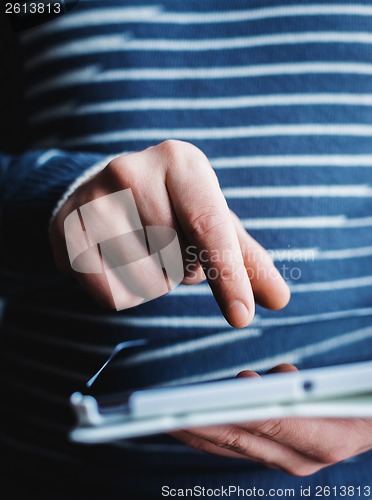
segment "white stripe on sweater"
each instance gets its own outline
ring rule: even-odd
[[[345,248],[338,249],[324,250],[317,248],[294,248],[282,249],[268,250],[268,252],[274,261],[288,261],[301,262],[325,260],[352,259],[372,256],[372,246],[365,247]]]
[[[125,359],[124,363],[127,366],[171,358],[178,355],[183,355],[187,353],[192,353],[201,350],[207,350],[225,345],[229,345],[235,342],[254,337],[260,336],[261,330],[249,327],[238,330],[229,330],[215,335],[205,336],[198,339],[177,343],[173,345],[165,346],[146,352],[130,355]]]
[[[73,102],[68,102],[37,112],[30,117],[30,123],[36,124],[67,117],[71,118],[93,114],[126,112],[130,111],[175,110],[183,109],[190,110],[212,110],[256,107],[285,106],[330,105],[355,106],[372,106],[372,94],[332,93],[310,93],[308,94],[288,94],[209,98],[197,98],[193,99],[183,98],[135,99],[115,100],[79,105]]]
[[[228,327],[227,322],[222,315],[214,316],[149,316],[145,317],[137,316],[104,316],[61,309],[45,308],[38,306],[33,306],[29,310],[40,312],[52,317],[63,317],[70,320],[76,320],[95,323],[96,324],[111,324],[126,326],[132,326],[138,328],[193,328],[204,329],[208,328],[215,329]],[[372,308],[363,308],[340,311],[320,313],[311,315],[299,316],[267,318],[262,318],[258,315],[255,316],[251,326],[262,328],[273,326],[292,325],[359,316],[367,316],[372,315]],[[81,349],[85,346],[92,352],[108,355],[112,352],[112,347],[105,345],[88,344],[85,340],[83,344],[77,341],[67,340],[62,339],[59,344],[59,340],[49,336],[45,338],[41,335],[33,333],[38,342],[50,344],[63,345],[75,349]],[[30,336],[28,331],[18,328],[14,330],[14,335],[21,336]]]
[[[315,31],[305,32],[284,33],[272,35],[207,39],[158,39],[132,39],[130,34],[108,34],[83,38],[79,38],[57,46],[53,46],[36,56],[29,58],[24,65],[25,71],[33,69],[48,62],[66,58],[77,57],[84,55],[94,55],[98,53],[104,53],[137,51],[152,51],[179,52],[189,51],[194,52],[218,50],[230,50],[245,49],[269,46],[330,43],[349,44],[365,44],[370,45],[372,41],[372,34],[368,32],[341,32],[333,31],[329,32]]]
[[[240,371],[248,369],[260,371],[269,369],[281,363],[290,363],[297,364],[303,360],[351,345],[364,340],[372,338],[372,327],[369,327],[336,336],[325,340],[297,348],[268,357],[264,357],[259,360],[253,361],[247,360],[246,363],[215,371],[176,379],[169,383],[163,385],[171,385],[191,383],[212,380],[217,380],[222,378],[235,377]]]
[[[337,215],[333,216],[320,216],[298,217],[281,217],[265,218],[261,217],[255,218],[246,218],[240,220],[246,229],[262,230],[273,229],[319,229],[344,228],[360,228],[372,226],[372,217],[348,218],[343,215]]]
[[[99,64],[87,66],[62,73],[28,88],[25,93],[27,98],[55,89],[71,86],[80,86],[105,82],[128,81],[179,80],[191,80],[245,78],[252,78],[270,76],[325,74],[339,74],[368,76],[372,75],[372,64],[364,63],[359,63],[324,61],[319,62],[262,64],[263,65],[210,67],[166,68],[140,68],[103,70]]]
[[[359,277],[347,279],[320,282],[300,283],[287,283],[291,289],[291,293],[303,293],[333,291],[345,289],[352,289],[372,286],[372,276],[367,276],[363,277]],[[204,296],[213,295],[208,284],[202,284],[190,287],[181,287],[179,286],[173,289],[169,294],[169,296],[175,296],[175,297],[188,295],[193,296]]]
[[[54,21],[52,25],[46,24],[36,29],[30,29],[20,35],[22,42],[26,43],[50,33],[66,30],[86,28],[90,26],[126,23],[177,24],[190,24],[225,23],[263,20],[265,19],[286,17],[343,15],[350,16],[372,16],[372,6],[360,4],[351,5],[339,4],[294,5],[256,8],[237,10],[227,10],[207,12],[174,12],[164,11],[161,5],[148,7],[148,6],[134,8],[130,7],[92,9],[80,13],[73,10],[69,14]]]
[[[234,187],[221,189],[227,199],[253,198],[257,197],[262,198],[270,198],[311,197],[370,197],[372,194],[372,188],[367,185],[308,185],[304,186],[299,185],[295,186],[271,186],[249,187]]]
[[[359,137],[372,137],[372,125],[358,124],[326,124],[318,123],[302,124],[271,125],[248,126],[209,128],[155,129],[132,129],[98,133],[62,140],[61,144],[66,147],[83,147],[94,144],[103,144],[131,141],[147,141],[149,140],[160,141],[167,139],[192,140],[223,140],[243,138],[286,137],[314,136]],[[44,141],[48,141],[47,137]]]
[[[224,157],[210,158],[210,162],[215,169],[245,168],[264,167],[270,168],[275,167],[281,168],[284,167],[349,167],[372,167],[372,155],[365,154],[345,155],[310,155],[278,155],[252,156]]]

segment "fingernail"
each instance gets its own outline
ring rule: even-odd
[[[250,314],[249,310],[243,302],[237,300],[232,303],[228,309],[228,320],[231,325],[238,328],[244,327],[248,325]]]

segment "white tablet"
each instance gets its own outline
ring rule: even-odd
[[[295,372],[267,374],[260,378],[239,378],[177,386],[136,390],[129,393],[119,393],[101,397],[75,392],[70,398],[77,417],[77,424],[70,434],[72,441],[87,443],[107,442],[119,439],[137,437],[196,426],[239,422],[291,416],[318,417],[372,417],[372,361],[309,369]]]

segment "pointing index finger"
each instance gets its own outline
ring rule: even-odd
[[[174,162],[167,175],[167,188],[178,220],[190,244],[195,245],[199,259],[215,298],[222,312],[229,323],[236,328],[248,326],[254,315],[254,299],[252,290],[245,266],[237,234],[231,217],[229,208],[220,188],[217,178],[208,161],[202,153],[196,148],[192,147],[197,151],[189,153],[186,161]]]

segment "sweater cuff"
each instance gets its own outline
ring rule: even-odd
[[[73,194],[79,186],[86,182],[90,179],[95,175],[104,169],[110,161],[118,155],[112,155],[106,157],[85,170],[69,185],[57,202],[52,211],[51,216],[49,222],[49,230],[54,219],[57,214],[62,207],[65,203]]]
[[[77,179],[83,182],[87,175],[87,171],[100,164],[102,169],[108,163],[105,156],[101,154],[85,152],[74,152],[58,150],[40,151],[36,150],[12,157],[3,157],[1,164],[0,199],[1,203],[0,218],[1,240],[0,257],[7,271],[12,277],[9,288],[6,282],[7,290],[11,292],[10,288],[19,290],[19,285],[26,286],[30,283],[33,287],[35,282],[42,283],[52,280],[61,275],[57,271],[51,249],[48,228],[52,213],[56,213],[58,204],[68,189],[72,192],[73,185],[77,187]]]

